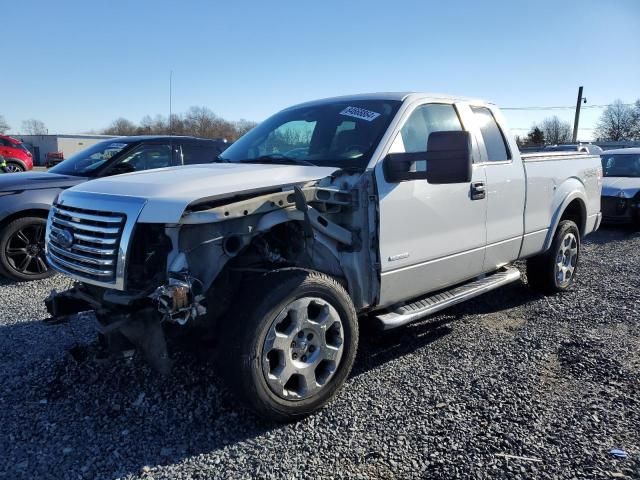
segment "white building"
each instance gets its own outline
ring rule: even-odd
[[[71,134],[67,135],[63,134],[51,135],[13,135],[14,138],[20,139],[33,155],[34,165],[44,165],[47,157],[47,153],[62,153],[65,159],[82,150],[103,140],[114,137],[107,135],[91,135],[79,134],[75,135]]]

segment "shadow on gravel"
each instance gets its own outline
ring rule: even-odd
[[[584,243],[601,245],[613,242],[625,242],[634,238],[640,238],[640,232],[632,226],[626,225],[614,226],[616,225],[602,225],[598,231],[586,237]]]

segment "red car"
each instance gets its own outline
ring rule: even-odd
[[[3,135],[0,135],[0,156],[6,160],[6,164],[5,171],[9,173],[20,172],[32,170],[33,166],[32,154],[22,143],[21,141],[11,137]]]

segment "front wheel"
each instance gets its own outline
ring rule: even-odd
[[[234,319],[233,306],[226,318],[229,323],[222,328],[226,333],[222,343],[225,350],[223,372],[233,390],[254,411],[266,419],[285,422],[299,419],[319,409],[329,402],[346,380],[355,359],[358,340],[358,328],[356,312],[348,294],[341,285],[332,278],[318,272],[299,269],[283,269],[266,274],[242,291],[253,294],[251,300],[236,299],[236,303],[244,302],[243,312]]]
[[[0,274],[13,280],[26,281],[44,279],[54,274],[46,262],[44,249],[45,239],[46,219],[38,217],[24,217],[11,221],[0,233]]]
[[[4,168],[5,173],[18,173],[23,172],[26,170],[18,163],[9,161]]]
[[[558,224],[550,249],[546,252],[527,260],[527,276],[530,287],[543,293],[551,294],[567,290],[574,284],[581,246],[579,229],[574,221],[564,220]]]

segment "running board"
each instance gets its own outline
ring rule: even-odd
[[[506,267],[492,274],[440,293],[430,296],[423,297],[411,303],[404,304],[393,311],[377,315],[376,320],[384,331],[399,327],[428,316],[444,309],[465,301],[520,279],[521,274],[518,269],[511,267]]]

